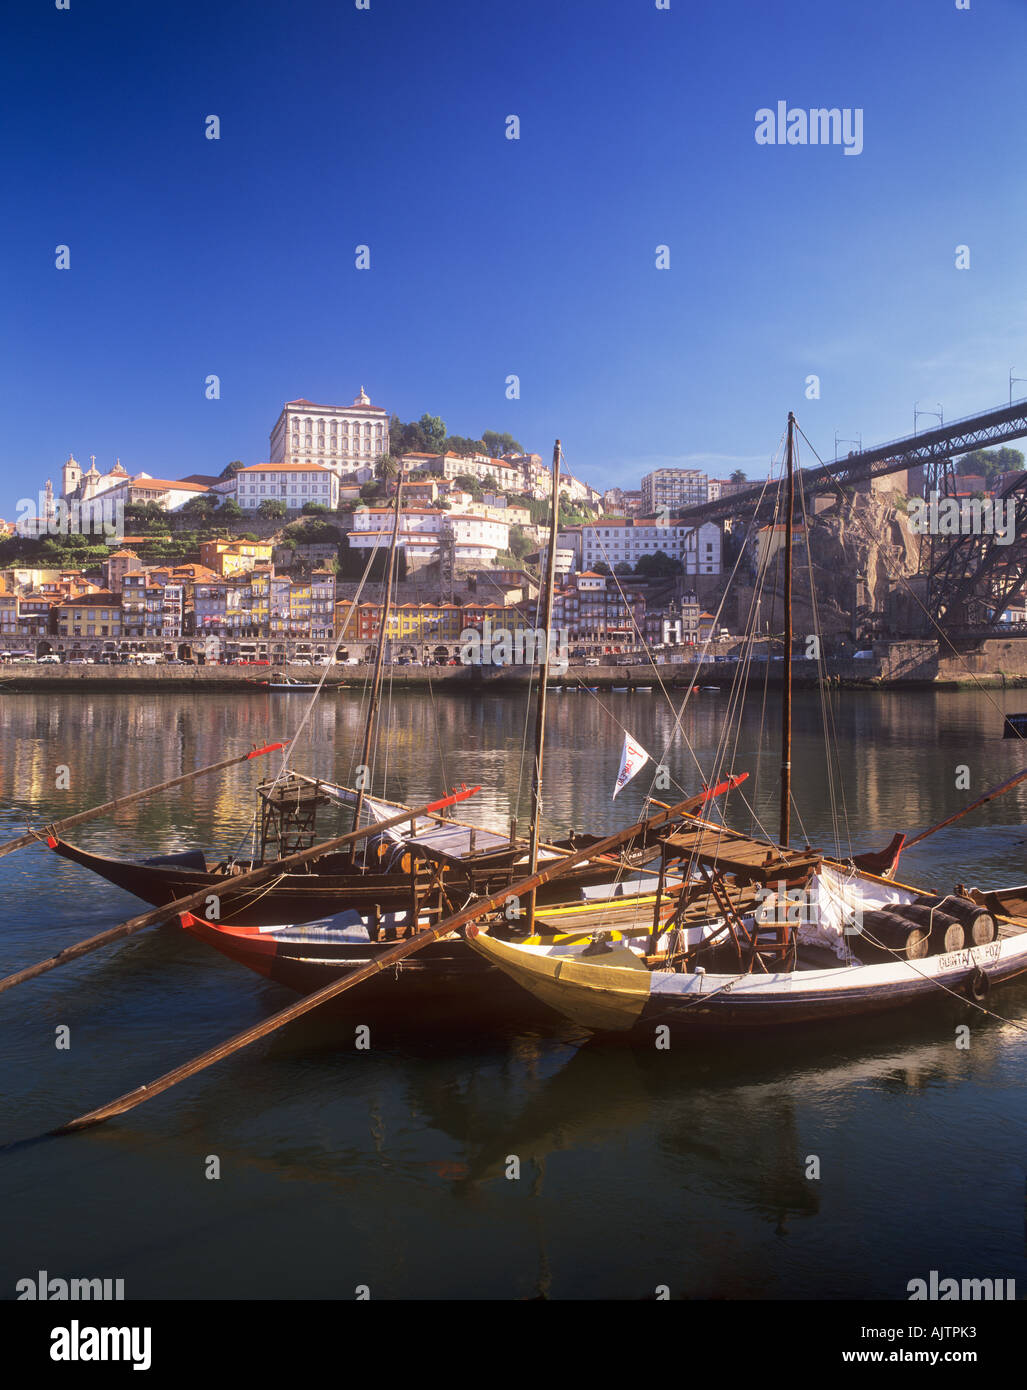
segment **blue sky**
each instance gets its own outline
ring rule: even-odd
[[[915,400],[952,418],[1005,400],[1010,365],[1027,378],[1026,106],[1021,82],[1027,11],[1021,0],[902,0],[778,0],[768,3],[630,0],[373,0],[367,12],[346,0],[166,5],[70,0],[71,8],[14,0],[5,7],[1,67],[4,215],[0,225],[0,515],[8,517],[68,456],[171,478],[266,459],[270,428],[288,398],[347,404],[360,388],[405,419],[438,412],[454,434],[504,429],[546,457],[560,435],[570,470],[602,486],[633,486],[650,466],[677,463],[758,474],[775,451],[789,408],[826,458],[836,433],[878,442],[909,430]],[[782,99],[792,107],[862,107],[864,151],[755,144],[755,112]],[[370,245],[371,270],[354,269],[356,245]],[[54,269],[57,244],[71,247],[71,270]],[[204,119],[220,116],[221,141],[204,139]],[[220,376],[221,399],[204,399],[207,374]],[[821,399],[804,398],[807,374],[821,377]],[[503,137],[507,115],[520,116],[520,141]],[[958,244],[970,246],[971,269],[954,269]],[[521,378],[521,400],[504,398],[509,373]],[[657,245],[670,246],[670,269],[654,269]]]

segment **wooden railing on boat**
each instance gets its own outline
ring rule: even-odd
[[[791,883],[804,879],[822,863],[824,857],[822,853],[809,847],[801,850],[785,850],[769,841],[760,841],[708,821],[689,825],[666,836],[663,841],[668,857],[687,860],[698,866],[704,866],[721,874],[732,874],[741,883],[756,883],[764,885],[780,881]]]

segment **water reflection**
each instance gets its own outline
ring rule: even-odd
[[[369,1281],[380,1297],[648,1297],[663,1282],[678,1296],[903,1296],[906,1280],[933,1268],[1023,1277],[1027,1111],[1022,1090],[1023,1034],[945,1001],[925,1013],[766,1042],[748,1040],[669,1051],[595,1043],[566,1023],[425,1026],[420,1019],[372,1020],[371,1052],[354,1049],[359,998],[343,1009],[307,1019],[104,1128],[5,1158],[0,1171],[7,1199],[0,1285],[33,1269],[126,1275],[135,1297],[351,1297],[354,1284]],[[11,992],[0,1015],[0,1095],[4,1138],[40,1130],[153,1077],[283,1006],[291,997],[170,929],[147,934]],[[46,697],[2,696],[0,804],[15,834],[26,809],[44,821],[292,733],[299,708],[271,697]],[[862,847],[932,823],[1016,770],[1021,760],[989,703],[975,695],[832,696],[854,836]],[[476,701],[403,695],[390,703],[375,788],[414,802],[460,780],[484,786],[461,814],[479,824],[527,817],[526,702],[490,691]],[[555,697],[545,797],[550,828],[617,829],[642,807],[635,784],[611,802],[622,723],[656,754],[672,731],[672,713],[654,696]],[[36,849],[0,860],[0,969],[15,967],[130,914],[133,899]],[[232,848],[248,830],[262,759],[83,827],[76,839],[113,854],[192,846]],[[929,884],[1023,882],[1025,787],[916,847],[902,867]],[[300,771],[349,777],[362,721],[358,691],[319,701],[296,759]],[[796,697],[798,795],[806,834],[823,844],[833,829],[814,698]],[[744,715],[735,767],[764,770],[756,809],[774,822],[775,712],[755,704]],[[723,699],[697,697],[682,728],[706,768],[723,733]],[[996,993],[999,1012],[1027,1026],[1027,984]],[[698,774],[683,744],[669,758],[673,775],[691,791]],[[217,1152],[226,1179],[205,1183],[202,1163]],[[52,1048],[57,1023],[72,1026],[71,1054]],[[971,766],[971,792],[955,790],[955,763]],[[970,1051],[955,1048],[955,1025],[971,1023]],[[71,791],[55,790],[54,767],[71,767]],[[509,1156],[521,1159],[521,1179],[506,1177]],[[809,1156],[820,1158],[821,1178],[806,1177]]]

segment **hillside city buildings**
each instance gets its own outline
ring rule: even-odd
[[[167,480],[115,463],[107,472],[69,456],[61,471],[59,499],[48,480],[37,524],[17,528],[27,536],[60,531],[49,524],[74,505],[82,516],[113,501],[154,504],[170,516],[200,498],[211,511],[232,500],[261,535],[198,541],[198,564],[145,563],[148,535],[127,535],[88,571],[14,566],[0,572],[0,648],[7,652],[56,653],[66,659],[114,660],[145,651],[187,661],[312,658],[327,655],[336,641],[371,644],[380,638],[381,608],[373,601],[350,602],[354,584],[339,580],[340,562],[349,575],[363,570],[365,556],[389,547],[394,506],[364,499],[378,459],[389,451],[389,414],[362,390],[349,406],[318,405],[303,398],[285,403],[270,434],[269,459],[212,476],[197,474]],[[538,581],[519,567],[526,558],[543,563],[549,526],[541,520],[552,491],[552,472],[538,453],[472,454],[408,453],[400,461],[406,477],[398,537],[407,594],[397,604],[386,635],[391,641],[451,645],[477,624],[535,627]],[[661,469],[647,475],[639,489],[600,491],[573,475],[560,475],[561,505],[594,517],[560,529],[553,621],[573,640],[626,650],[643,640],[698,641],[704,616],[690,587],[720,573],[722,535],[719,525],[676,523],[666,509],[705,500],[723,485],[696,470]],[[300,516],[328,520],[338,539],[274,534]],[[633,576],[640,559],[662,557],[674,564]],[[281,503],[276,522],[264,504]]]
[[[56,654],[64,660],[119,661],[146,654],[191,662],[326,660],[339,642],[342,657],[365,658],[381,635],[381,602],[340,595],[338,578],[328,571],[278,572],[272,563],[255,557],[249,571],[234,570],[231,552],[223,574],[202,564],[144,566],[130,553],[112,555],[95,583],[74,571],[0,570],[0,649],[5,653]],[[555,591],[551,626],[563,632],[567,641],[604,654],[639,649],[643,638],[654,646],[692,644],[701,639],[701,615],[696,597],[672,583],[653,589],[636,582],[585,570],[569,576]],[[457,644],[470,633],[524,632],[538,627],[537,581],[528,575],[503,570],[497,600],[488,602],[464,593],[459,601],[408,596],[412,585],[402,585],[385,634],[396,650],[443,660],[457,658]],[[486,570],[464,580],[489,594],[494,572]]]

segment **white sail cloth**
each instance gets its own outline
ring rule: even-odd
[[[854,870],[848,873],[830,866],[824,866],[812,878],[800,901],[792,900],[789,904],[799,943],[826,947],[841,959],[847,959],[853,946],[858,945],[858,935],[864,913],[898,903],[910,903],[916,900],[917,894],[893,885],[886,885],[864,877]],[[783,906],[772,906],[772,911],[783,912]]]

